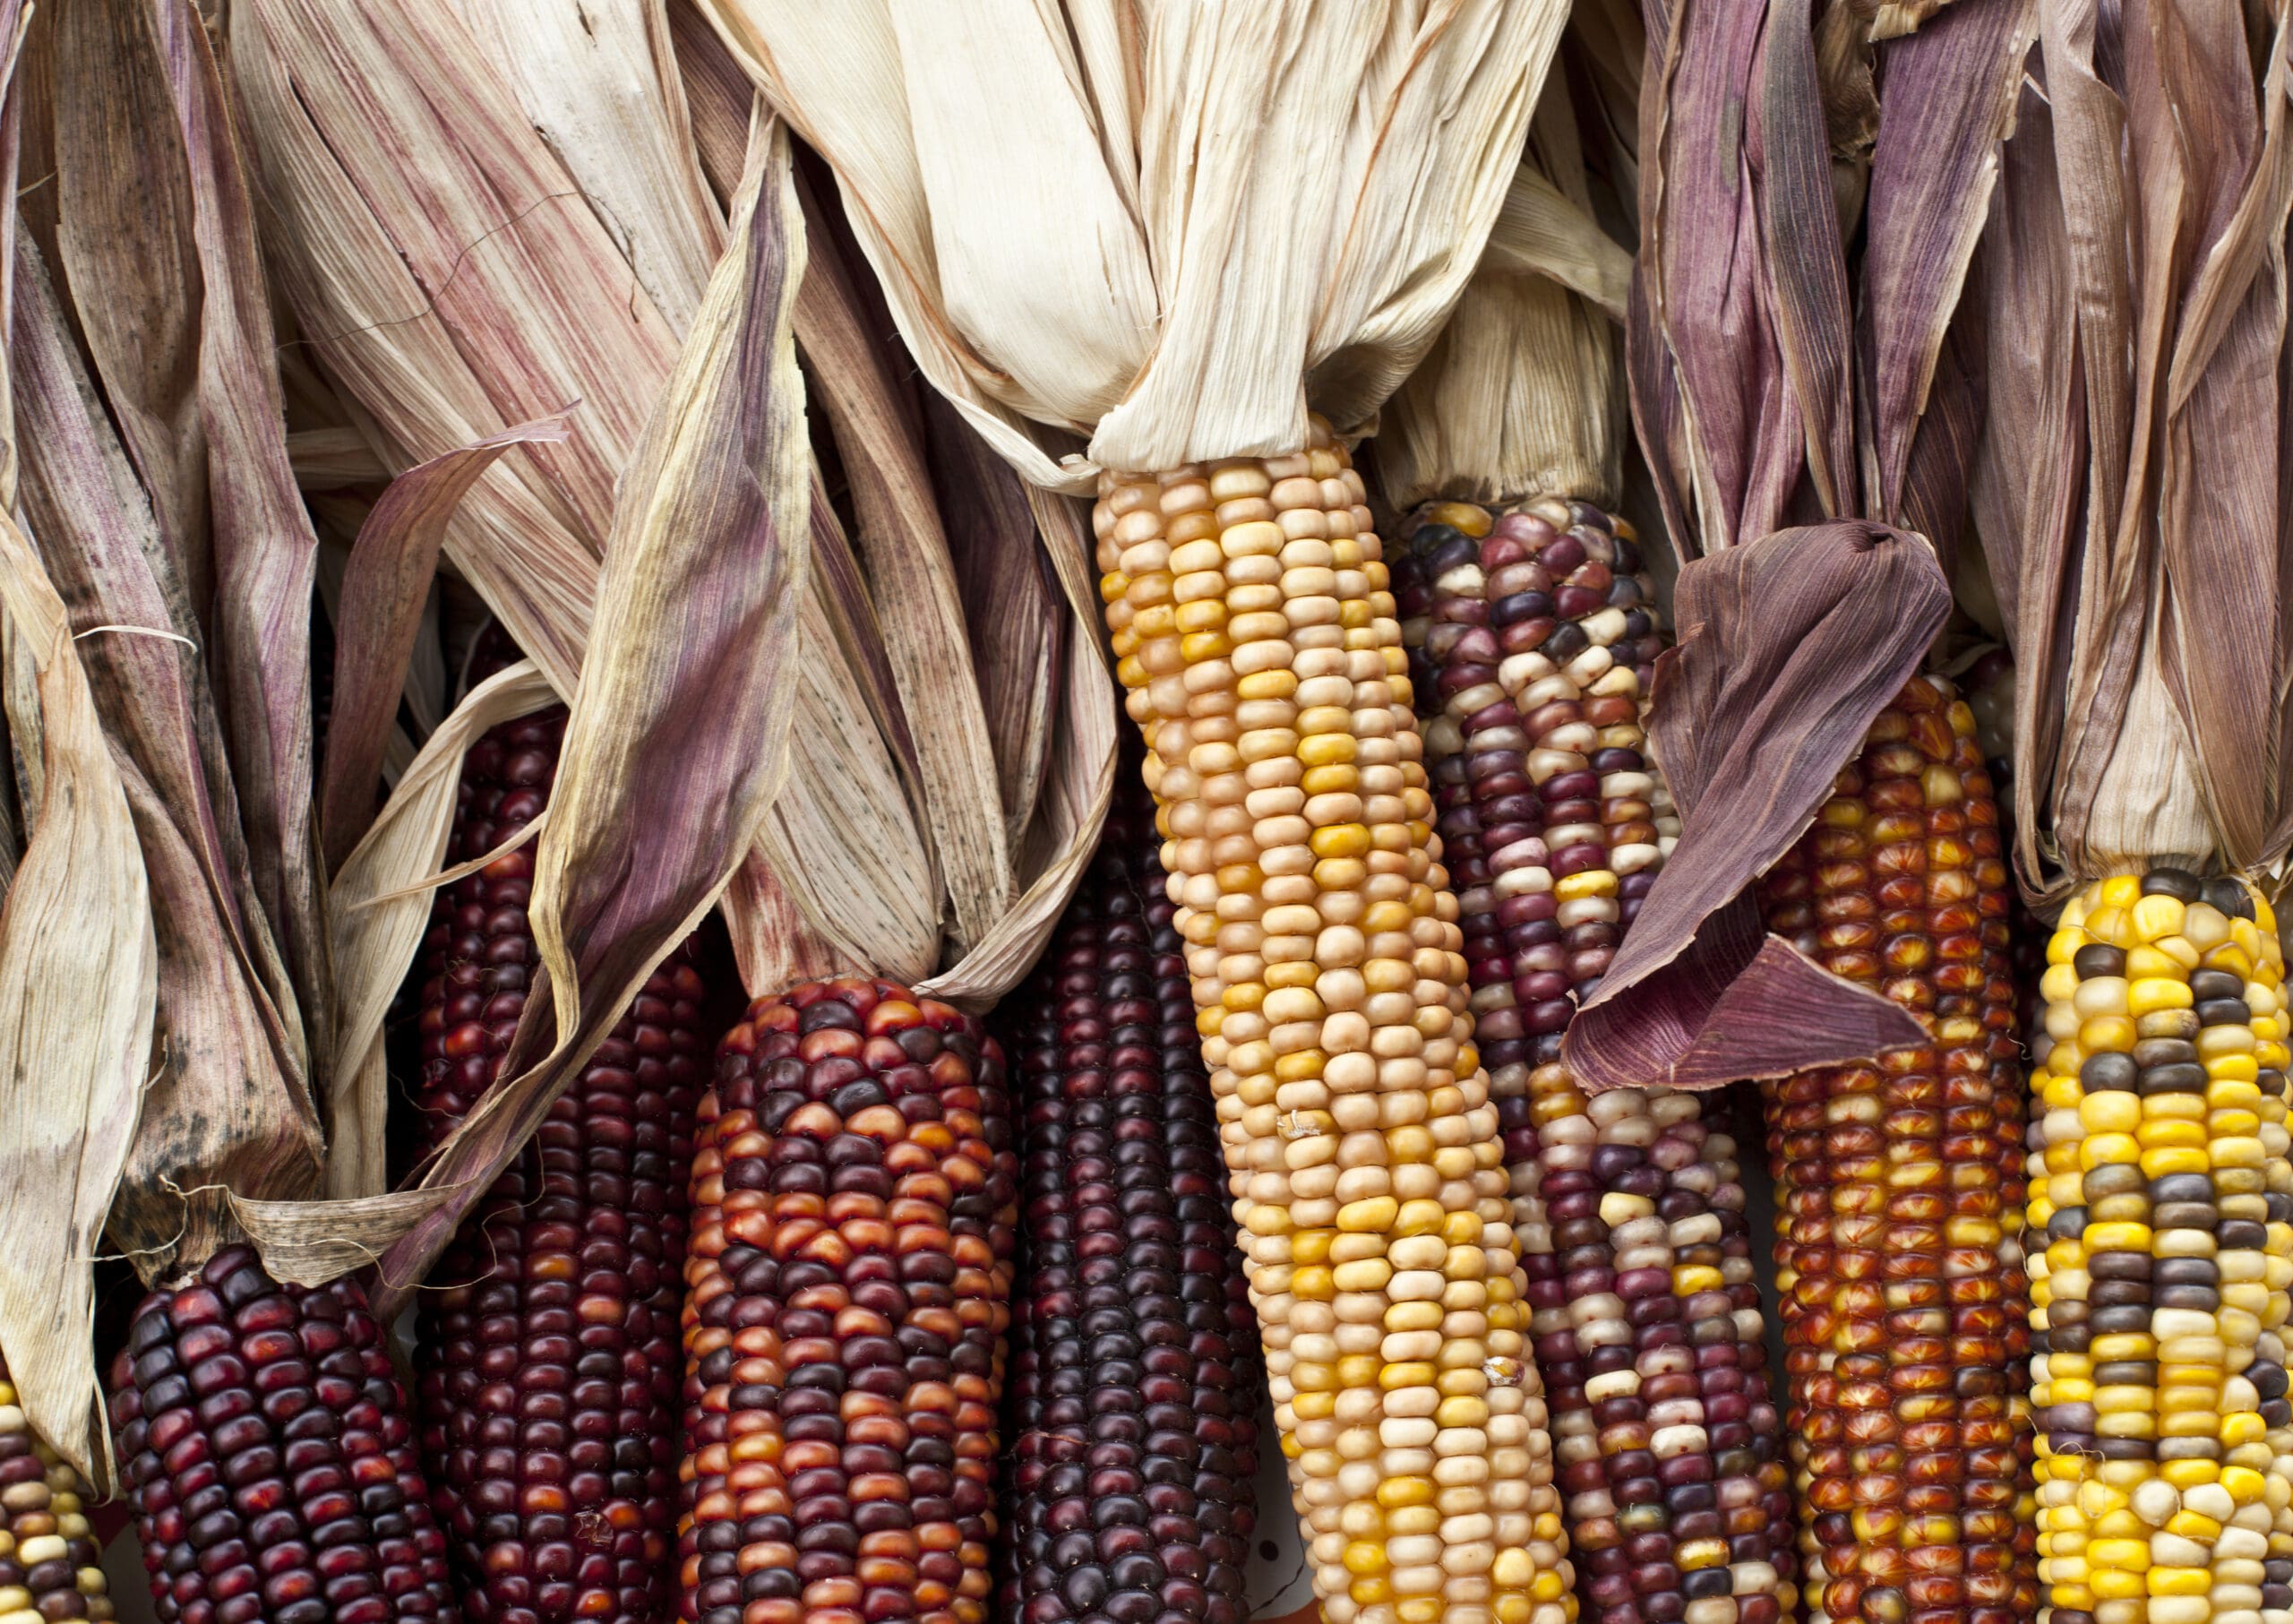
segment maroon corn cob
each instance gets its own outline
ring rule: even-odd
[[[425,1494],[405,1398],[362,1291],[348,1279],[313,1289],[275,1283],[248,1246],[218,1251],[193,1283],[147,1296],[112,1370],[112,1423],[161,1624],[375,1624],[458,1619],[441,1535]]]
[[[1248,1617],[1241,1574],[1253,1527],[1258,1408],[1262,1394],[1257,1325],[1236,1249],[1209,1078],[1201,1061],[1189,981],[1153,837],[1152,812],[1132,796],[1112,815],[1095,865],[1017,1006],[1009,1037],[1022,1108],[1023,1271],[1010,1395],[1012,1480],[1001,1615],[1027,1624],[1102,1618],[1123,1624],[1181,1619],[1240,1624]]]
[[[670,1609],[680,1368],[677,1330],[686,1229],[684,1181],[696,1099],[706,1079],[705,988],[690,941],[662,965],[525,1148],[472,1210],[440,1261],[417,1317],[423,1453],[469,1617],[511,1624],[652,1624]],[[522,1010],[535,949],[527,915],[533,856],[529,843],[440,891],[427,942],[421,1014],[423,1070],[415,1092],[424,1151],[434,1148],[493,1084]],[[468,752],[450,861],[482,856],[529,823],[545,806],[566,719],[563,707],[494,728]]]
[[[885,981],[808,983],[757,1001],[720,1045],[717,1081],[701,1101],[692,1170],[693,1226],[685,1308],[685,1517],[680,1526],[681,1617],[691,1624],[982,1624],[992,1586],[992,1477],[1012,1274],[1018,1179],[1001,1052],[970,1016]]]

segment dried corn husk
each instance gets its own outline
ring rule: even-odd
[[[1634,415],[1667,525],[1688,563],[1676,587],[1681,646],[1659,666],[1651,736],[1684,817],[1683,835],[1603,982],[1564,1040],[1569,1063],[1594,1088],[1660,1079],[1694,1087],[1864,1056],[1915,1036],[1899,1019],[1760,931],[1748,888],[1809,823],[1871,718],[1919,665],[1948,610],[1948,583],[1981,410],[1980,375],[1952,325],[1993,188],[2036,21],[2036,0],[1961,0],[1871,52],[1861,8],[1832,6],[1819,26],[1805,7],[1649,0],[1638,144],[1641,245],[1627,333]]]
[[[1124,6],[1092,0],[949,8],[869,0],[826,8],[801,0],[701,0],[733,55],[835,170],[850,217],[917,365],[999,451],[1035,484],[1086,494],[1096,468],[1158,469],[1204,458],[1283,453],[1305,443],[1309,401],[1344,428],[1360,429],[1427,350],[1462,288],[1509,185],[1524,128],[1567,8],[1539,0],[1464,0],[1440,7],[1385,6],[1361,0],[1162,0]],[[1045,425],[1090,438],[1088,458],[1054,461],[1022,425]]]
[[[1979,445],[1975,496],[1984,546],[2017,661],[2017,863],[2025,889],[2044,901],[2128,864],[2170,858],[2251,873],[2280,862],[2293,838],[2293,795],[2288,794],[2289,583],[2284,257],[2293,166],[2287,133],[2288,7],[2269,5],[2257,35],[2230,10],[2043,0],[2041,40],[2046,93],[2024,92],[2004,185],[1980,251],[1994,399]]]

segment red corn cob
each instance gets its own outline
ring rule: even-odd
[[[313,1289],[274,1283],[248,1246],[219,1250],[192,1284],[147,1296],[111,1371],[113,1425],[160,1624],[377,1624],[457,1619],[441,1535],[427,1503],[403,1393],[362,1291],[348,1279]]]
[[[812,982],[757,1001],[720,1046],[717,1081],[701,1101],[692,1172],[693,1224],[684,1315],[687,1514],[680,1528],[682,1617],[690,1624],[980,1624],[989,1594],[996,1423],[1009,1307],[1018,1186],[1001,1053],[970,1016],[887,982]]]
[[[1209,1079],[1202,1062],[1184,954],[1152,838],[1152,811],[1131,803],[1111,816],[1098,859],[1018,1004],[1010,1041],[1020,1094],[1025,1255],[1011,1386],[1013,1477],[1001,1614],[1027,1624],[1103,1617],[1118,1624],[1186,1620],[1239,1624],[1248,1616],[1241,1576],[1255,1521],[1257,1412],[1262,1391],[1257,1324],[1235,1245]]]
[[[696,1099],[706,1079],[705,986],[690,941],[663,964],[526,1147],[467,1217],[419,1303],[419,1388],[425,1464],[470,1618],[511,1624],[649,1624],[670,1609],[680,1361],[676,1333],[686,1232],[684,1181]],[[535,952],[527,915],[533,856],[529,843],[440,891],[427,942],[421,1016],[423,1070],[416,1092],[423,1150],[434,1148],[492,1085],[520,1018]],[[478,857],[519,832],[544,809],[567,715],[555,707],[489,731],[466,758],[451,862]]]

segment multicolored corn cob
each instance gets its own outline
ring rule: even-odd
[[[970,1016],[885,981],[808,983],[757,1001],[720,1045],[717,1079],[699,1107],[685,1310],[685,1516],[680,1530],[681,1617],[690,1624],[981,1624],[992,1588],[992,1477],[1011,1285],[1018,1173],[1001,1053]],[[1144,1530],[1149,1514],[1141,1498],[1112,1496],[1094,1510]]]
[[[1007,1035],[1021,1105],[1022,1267],[1010,1385],[1009,1571],[997,1611],[1021,1624],[1104,1618],[1116,1624],[1244,1623],[1243,1569],[1255,1522],[1258,1411],[1264,1392],[1257,1335],[1226,1199],[1209,1078],[1202,1065],[1183,954],[1141,794],[1119,792],[1095,863],[1017,1004]]]
[[[2007,876],[1994,802],[1969,709],[1942,678],[1918,677],[1880,714],[1809,831],[1761,885],[1766,924],[1833,973],[1881,991],[1920,1017],[1933,1041],[1861,1065],[1824,1069],[1765,1086],[1792,1445],[1804,1515],[1809,1619],[1887,1624],[2014,1624],[2037,1607],[2024,1368],[2028,1299],[2022,1259],[2022,1091],[2007,941]]]
[[[470,1618],[511,1624],[653,1624],[671,1607],[681,1362],[678,1336],[694,1106],[707,1078],[706,985],[689,942],[662,965],[529,1142],[469,1213],[417,1302],[418,1392],[425,1465]],[[536,950],[527,914],[534,855],[528,843],[439,891],[425,949],[420,1019],[423,1068],[414,1091],[422,1151],[434,1150],[494,1082],[522,1011]],[[542,812],[553,779],[567,713],[558,706],[489,731],[468,753],[449,862],[472,861],[512,838]]]
[[[1790,1512],[1731,1137],[1709,1131],[1697,1097],[1663,1089],[1624,1089],[1588,1100],[1558,1055],[1577,999],[1598,981],[1678,829],[1643,751],[1636,695],[1654,654],[1653,599],[1628,535],[1588,505],[1546,503],[1503,515],[1473,504],[1439,502],[1413,515],[1400,585],[1406,639],[1423,649],[1419,696],[1467,943],[1478,1030],[1499,1034],[1484,1045],[1504,1131],[1540,1368],[1548,1392],[1579,1587],[1587,1605],[1615,1624],[1686,1617],[1699,1624],[1772,1624],[1791,1609],[1795,1562],[1775,1536]]]
[[[64,1624],[75,1619],[102,1624],[116,1617],[100,1562],[101,1553],[84,1511],[85,1487],[70,1466],[31,1431],[4,1367],[0,1367],[0,1624]]]
[[[459,1617],[448,1581],[444,1539],[432,1518],[405,1400],[377,1324],[349,1279],[313,1289],[274,1282],[250,1247],[234,1245],[216,1253],[192,1284],[153,1293],[142,1302],[111,1374],[111,1419],[160,1624],[396,1624]]]
[[[2293,1174],[2286,1122],[2288,1051],[2282,954],[2269,903],[2244,881],[2162,864],[2095,883],[2066,904],[2048,951],[2043,1057],[2032,1081],[2046,1113],[2033,1139],[2031,1218],[2048,1239],[2032,1270],[2042,1568],[2054,1624],[2280,1624],[2293,1617],[2293,1425],[2283,1338],[2293,1278]]]
[[[1548,1440],[1528,1415],[1519,1270],[1496,1117],[1473,1045],[1462,941],[1437,852],[1405,657],[1361,480],[1325,425],[1296,454],[1103,477],[1095,518],[1107,618],[1130,714],[1145,734],[1170,872],[1282,1439],[1323,1610],[1332,1624],[1562,1624],[1574,1611],[1557,1512],[1536,1508],[1533,1484]]]

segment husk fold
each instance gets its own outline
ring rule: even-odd
[[[1566,1059],[1594,1089],[1659,1079],[1691,1087],[1857,1059],[1919,1038],[1914,1025],[1763,934],[1750,912],[1749,888],[1808,825],[1876,713],[1918,668],[1941,623],[1981,405],[1981,380],[1951,335],[2036,24],[2035,0],[1958,0],[1911,34],[1874,46],[1864,9],[1832,6],[1819,26],[1807,6],[1646,0],[1647,56],[1639,100],[1640,243],[1627,332],[1633,415],[1666,522],[1687,562],[1675,591],[1683,642],[1658,668],[1651,736],[1683,816],[1683,834],[1602,984],[1564,1040]]]
[[[1098,469],[1158,469],[1215,457],[1284,454],[1306,443],[1309,405],[1348,433],[1360,430],[1434,340],[1502,204],[1566,5],[1515,0],[1393,6],[1356,0],[1088,0],[949,8],[867,0],[827,8],[799,0],[700,0],[734,57],[834,169],[852,224],[918,366],[1034,484],[1087,494]],[[1089,437],[1088,457],[1054,460],[1027,424]]]

